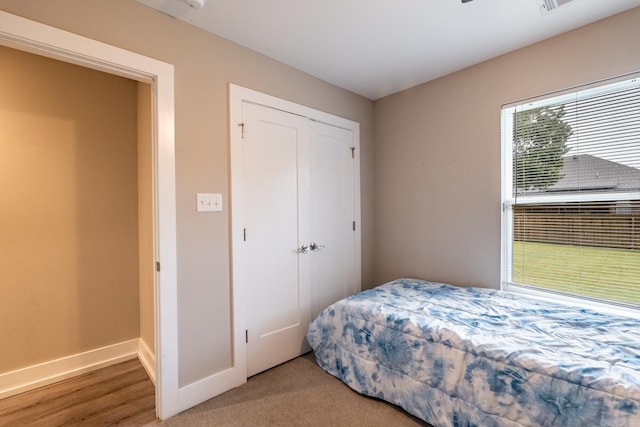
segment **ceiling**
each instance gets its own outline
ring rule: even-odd
[[[373,100],[436,78],[640,5],[640,0],[472,0],[377,0],[137,0],[158,10],[268,56],[297,69]],[[206,2],[203,8],[192,8],[185,1],[197,3]],[[558,7],[546,9],[540,5],[554,3]]]

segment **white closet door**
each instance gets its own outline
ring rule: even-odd
[[[310,122],[309,173],[310,182],[309,187],[310,214],[309,236],[311,243],[317,246],[311,258],[311,317],[313,318],[322,310],[331,304],[351,294],[356,290],[355,275],[354,190],[354,178],[353,131],[317,122]]]
[[[242,148],[243,164],[244,203],[246,239],[244,245],[246,261],[244,276],[248,286],[248,318],[247,369],[248,377],[297,356],[308,349],[305,337],[309,321],[309,294],[308,265],[304,263],[309,254],[296,251],[302,246],[300,217],[303,209],[299,199],[299,186],[305,186],[299,159],[303,157],[308,145],[305,118],[249,103],[243,103],[244,136]]]
[[[354,183],[353,135],[351,131],[309,120],[301,116],[244,101],[242,108],[243,136],[242,145],[242,184],[243,240],[238,253],[244,261],[242,269],[233,280],[243,280],[247,291],[247,375],[251,376],[309,351],[306,334],[311,317],[330,304],[355,291]]]

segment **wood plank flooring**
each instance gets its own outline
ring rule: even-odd
[[[134,359],[53,384],[0,400],[0,426],[108,426],[112,425],[139,426],[155,421],[155,389],[138,359]]]

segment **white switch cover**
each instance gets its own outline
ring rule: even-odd
[[[222,194],[201,193],[197,193],[197,212],[205,212],[222,211]]]

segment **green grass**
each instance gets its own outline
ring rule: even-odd
[[[640,250],[628,250],[608,248],[587,247],[525,242],[513,242],[513,281],[543,288],[598,298],[640,305]],[[526,264],[522,261],[526,258]]]

